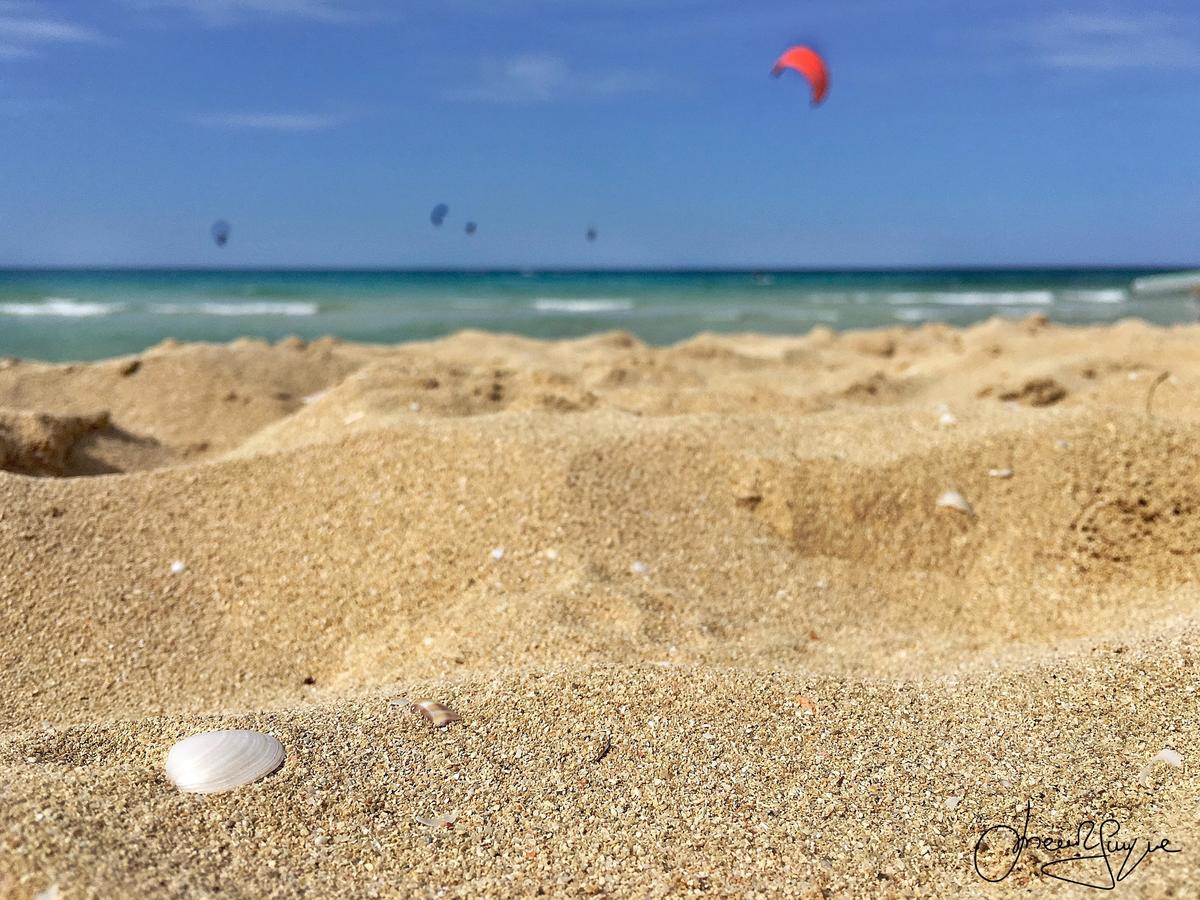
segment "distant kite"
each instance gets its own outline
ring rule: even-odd
[[[224,247],[228,242],[231,232],[231,227],[229,223],[223,220],[219,220],[212,225],[211,232],[213,239],[218,247]]]
[[[822,57],[809,47],[797,46],[789,49],[778,58],[771,72],[772,76],[778,78],[785,70],[790,69],[798,72],[808,80],[811,86],[812,106],[817,107],[825,100],[829,87],[829,77],[827,65]]]
[[[449,212],[449,208],[445,203],[440,203],[434,207],[430,215],[430,220],[433,225],[437,227],[441,227]]]
[[[598,235],[597,229],[593,226],[588,228],[586,234],[586,238],[589,242],[593,242],[597,239]]]
[[[466,223],[465,230],[466,235],[474,235],[477,230],[477,224],[472,221]]]

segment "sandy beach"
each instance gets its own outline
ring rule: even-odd
[[[1068,328],[1036,319],[791,337],[705,335],[662,349],[620,332],[555,343],[467,331],[435,342],[376,347],[333,340],[159,345],[139,355],[74,366],[0,360],[0,896],[80,897],[735,896],[872,897],[1096,896],[1039,869],[1072,853],[1029,847],[1001,883],[981,879],[972,857],[985,829],[1029,821],[1028,834],[1073,836],[1085,820],[1117,820],[1122,838],[1181,850],[1152,852],[1116,886],[1126,897],[1189,897],[1200,880],[1200,481],[1200,326]],[[278,736],[287,754],[279,772],[228,793],[200,796],[176,791],[162,765],[176,740],[219,728],[253,728]],[[438,730],[408,707],[418,698],[444,702],[462,719]],[[1093,858],[1049,871],[1103,881],[1105,861]],[[1182,766],[1151,762],[1164,749],[1178,751]]]

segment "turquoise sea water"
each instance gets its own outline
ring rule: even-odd
[[[818,325],[841,329],[941,321],[963,326],[995,315],[1020,317],[1039,312],[1064,323],[1094,323],[1136,317],[1163,324],[1196,320],[1196,306],[1187,294],[1140,296],[1131,287],[1133,279],[1162,270],[1006,270],[823,272],[511,272],[239,271],[0,271],[0,356],[61,360],[86,360],[139,351],[164,339],[226,341],[243,335],[275,339],[294,334],[309,338],[330,334],[359,341],[392,342],[438,337],[466,327],[544,337],[573,337],[604,330],[625,329],[656,345],[677,341],[703,331],[798,334]]]

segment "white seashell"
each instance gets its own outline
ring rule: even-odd
[[[171,562],[170,571],[173,575],[179,575],[186,571],[186,565],[183,561],[178,560]]]
[[[553,548],[545,550],[545,555],[548,559],[553,560],[557,560],[560,554],[558,550]]]
[[[457,814],[446,814],[430,817],[414,816],[415,821],[428,827],[435,828],[453,828],[458,818]]]
[[[1170,766],[1178,768],[1182,766],[1182,756],[1176,751],[1169,748],[1165,748],[1158,753],[1143,769],[1138,776],[1138,781],[1144,786],[1148,787],[1150,783],[1149,775],[1156,762],[1163,762]]]
[[[491,557],[495,560],[500,560],[504,557],[505,553],[505,549],[502,547],[497,547],[492,549],[490,553]]]
[[[936,502],[937,508],[947,508],[956,510],[969,515],[974,515],[973,508],[962,494],[956,491],[947,491],[940,495]]]
[[[57,883],[53,883],[48,887],[34,896],[34,900],[59,900],[60,896],[60,889]]]
[[[649,570],[646,564],[640,561],[636,561],[631,564],[630,569],[631,573],[636,574],[644,574]]]
[[[285,752],[280,742],[273,736],[249,730],[220,730],[195,735],[178,742],[169,751],[166,762],[166,772],[171,781],[182,791],[192,793],[214,793],[226,791],[260,780],[278,769],[284,761]]]
[[[1155,760],[1164,762],[1173,767],[1182,767],[1182,756],[1177,751],[1167,748],[1162,750],[1156,755]]]
[[[951,427],[956,425],[958,421],[954,415],[948,411],[941,413],[939,420],[939,424],[943,427]]]
[[[1015,472],[1010,468],[993,468],[988,471],[989,477],[1004,479],[1012,478]]]

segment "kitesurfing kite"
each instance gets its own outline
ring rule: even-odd
[[[593,226],[587,229],[586,234],[586,238],[589,242],[593,242],[597,239],[598,233],[597,229]]]
[[[812,106],[819,106],[824,100],[828,92],[829,84],[828,68],[824,60],[816,51],[804,46],[795,46],[784,52],[776,62],[771,72],[772,76],[778,78],[787,68],[797,71],[807,79],[811,86]]]
[[[440,228],[449,212],[449,207],[443,203],[438,203],[433,209],[430,215],[430,220],[433,225]]]
[[[231,227],[227,221],[219,220],[212,225],[211,232],[213,239],[218,247],[224,247],[228,242],[231,232]]]
[[[476,234],[477,229],[477,224],[473,221],[466,223],[465,232],[468,236]]]

